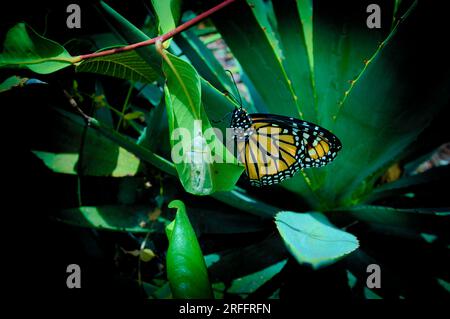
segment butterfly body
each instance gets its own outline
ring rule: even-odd
[[[273,185],[293,176],[303,168],[324,166],[333,160],[342,146],[338,138],[327,130],[315,124],[290,117],[270,114],[249,114],[241,107],[233,111],[230,127],[234,130],[234,137],[237,148],[238,160],[245,165],[246,172],[253,186]]]

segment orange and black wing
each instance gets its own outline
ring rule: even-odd
[[[278,115],[266,114],[250,114],[251,127],[245,137],[237,140],[238,159],[245,165],[246,171],[252,185],[259,186],[276,184],[291,177],[301,169],[311,167],[319,167],[325,165],[334,159],[337,153],[341,148],[341,144],[338,138],[326,129],[312,123]]]

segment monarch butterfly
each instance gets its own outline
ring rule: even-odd
[[[261,186],[277,184],[292,176],[303,168],[323,166],[333,160],[342,146],[340,141],[334,134],[319,126],[309,122],[289,117],[270,114],[250,114],[241,106],[233,111],[230,127],[234,130],[233,135],[237,148],[238,160],[245,165],[246,172],[253,186]]]

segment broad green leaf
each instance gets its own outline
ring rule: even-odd
[[[145,148],[140,146],[134,141],[128,137],[117,132],[109,126],[102,123],[92,118],[90,121],[90,128],[92,128],[96,131],[109,139],[114,145],[122,147],[142,160],[147,162],[151,164],[165,172],[169,174],[174,175],[176,171],[173,163],[154,153]],[[79,124],[85,123],[84,122],[81,117],[75,115],[56,108],[56,111],[64,116]]]
[[[135,175],[139,171],[140,161],[137,157],[91,128],[87,129],[83,144],[83,133],[86,128],[85,123],[75,116],[69,113],[62,111],[56,112],[52,111],[47,114],[47,120],[52,120],[52,124],[44,127],[40,126],[31,139],[31,148],[34,154],[42,160],[46,166],[55,172],[69,174],[77,174],[81,151],[83,155],[81,174],[85,175],[96,176],[111,176],[118,177]]]
[[[402,56],[397,52],[416,51],[416,43],[409,35],[418,32],[426,32],[420,23],[419,8],[408,11],[399,24],[380,45],[378,41],[380,34],[368,33],[367,29],[351,19],[345,19],[356,8],[348,8],[349,12],[343,15],[337,13],[347,6],[318,4],[314,9],[314,58],[315,76],[318,100],[319,124],[335,133],[342,142],[343,147],[335,160],[325,167],[305,170],[311,180],[310,187],[313,195],[306,191],[299,178],[287,181],[284,186],[308,200],[313,208],[323,211],[333,207],[353,205],[362,201],[372,189],[376,179],[386,166],[405,155],[405,151],[427,125],[434,113],[448,101],[448,85],[449,73],[448,66],[441,66],[442,59],[416,60],[426,55],[432,48],[422,48],[419,54]],[[407,76],[412,64],[421,69],[422,77]],[[432,33],[433,25],[427,25],[425,29]],[[345,84],[345,79],[358,79],[354,82]],[[425,79],[433,79],[433,86]]]
[[[100,1],[99,10],[115,34],[129,44],[145,41],[150,39],[148,36],[108,5],[104,1]],[[149,45],[136,49],[135,51],[147,64],[151,70],[150,72],[158,74],[159,77],[162,77],[161,58],[159,54],[157,53],[154,45]]]
[[[293,90],[283,67],[280,59],[277,55],[264,28],[264,26],[260,25],[251,8],[245,1],[237,1],[224,10],[218,12],[212,16],[212,20],[228,46],[255,87],[258,91],[271,113],[298,117],[300,112]]]
[[[83,171],[83,175],[98,176],[110,176],[117,177],[132,176],[138,173],[140,161],[133,155],[124,149],[119,147],[115,167],[111,172],[108,168],[110,166],[108,162],[110,162],[115,159],[108,156],[112,155],[103,149],[99,149],[94,153],[88,153],[87,160],[94,160],[93,155],[95,155],[97,162],[86,164],[88,168]],[[48,168],[57,173],[72,174],[77,174],[77,167],[79,160],[79,155],[76,153],[56,153],[40,151],[32,151],[36,156],[41,159]]]
[[[18,23],[7,32],[3,47],[3,51],[0,55],[0,68],[6,67],[15,68],[25,67],[36,73],[45,74],[52,73],[69,66],[77,59],[73,57],[64,49],[64,47],[53,41],[45,38],[36,33],[33,29],[23,23]]]
[[[181,12],[181,0],[165,0],[167,1],[152,0],[152,5],[158,19],[158,30],[159,35],[164,34],[176,28],[178,22],[180,18]],[[170,39],[165,46],[167,48],[170,42]]]
[[[167,79],[165,90],[166,105],[168,113],[169,127],[171,135],[172,156],[181,182],[186,191],[198,195],[207,195],[217,191],[224,191],[232,189],[243,171],[243,167],[237,165],[237,161],[222,144],[223,140],[212,128],[201,103],[201,89],[200,79],[194,68],[189,63],[168,53],[167,60],[164,65],[164,69]]]
[[[302,109],[310,110],[304,112],[309,119],[327,129],[332,130],[332,118],[351,83],[364,67],[364,60],[369,58],[377,49],[382,37],[381,31],[370,32],[366,25],[356,20],[357,15],[353,14],[359,7],[355,5],[334,3],[328,4],[315,2],[312,8],[309,1],[297,1],[296,11],[294,2],[290,0],[290,4],[285,6],[275,5],[279,13],[280,35],[286,48],[286,60],[287,70],[292,72],[292,78]],[[303,195],[314,209],[322,210],[329,205],[334,206],[334,194],[324,193],[319,190],[327,179],[334,180],[334,169],[340,170],[337,164],[333,163],[326,168],[314,169],[306,169],[305,173],[311,182],[309,186],[300,176],[283,184],[289,189]],[[304,52],[299,59],[296,55],[296,51]],[[287,13],[292,19],[282,19]],[[301,27],[291,25],[295,20]],[[308,107],[316,110],[317,116],[313,113]],[[311,29],[314,34],[309,34]],[[303,106],[302,101],[307,104]],[[351,134],[356,134],[353,130]]]
[[[138,55],[133,49],[132,51],[128,51],[105,56],[88,59],[81,62],[76,68],[76,72],[87,72],[106,75],[132,81],[137,81],[145,83],[151,83],[158,79],[159,75],[153,68],[149,67],[148,63]]]
[[[201,120],[201,100],[200,77],[194,68],[187,62],[167,52],[167,61],[165,61],[163,69],[167,80],[167,86],[171,91],[171,104],[175,103],[184,106],[179,109],[177,113],[177,119],[182,122],[184,118],[196,120]],[[193,128],[194,124],[192,121],[186,128],[190,130]]]
[[[277,227],[288,249],[299,263],[305,263],[310,265],[315,269],[329,265],[355,250],[359,247],[358,239],[353,235],[337,228],[331,224],[323,214],[319,213],[299,213],[285,211],[278,213],[275,219]]]
[[[341,139],[343,146],[342,152],[337,158],[334,164],[325,170],[334,177],[327,179],[322,190],[326,196],[334,197],[338,190],[340,202],[353,203],[366,191],[370,191],[370,185],[364,185],[364,180],[374,174],[380,174],[383,168],[390,164],[392,160],[401,158],[408,146],[413,143],[422,130],[428,125],[433,115],[447,103],[449,95],[448,90],[450,74],[448,67],[441,68],[441,61],[437,59],[417,62],[414,57],[402,56],[398,54],[398,48],[414,50],[416,42],[409,36],[419,29],[423,32],[418,13],[421,8],[413,9],[410,15],[406,15],[403,21],[376,55],[369,62],[357,85],[353,87],[344,103],[340,108],[334,127],[334,132]],[[416,69],[422,72],[421,77],[409,77],[405,82],[405,77],[412,64],[416,64]],[[433,48],[423,48],[423,55]],[[429,81],[430,77],[435,81],[433,86]]]
[[[107,205],[105,206],[85,206],[74,208],[61,210],[58,214],[51,217],[57,220],[69,224],[82,227],[95,228],[99,230],[107,230],[124,232],[143,233],[147,233],[151,230],[146,226],[141,225],[148,225],[148,216],[149,208],[145,206],[138,207],[130,206],[119,206]],[[154,232],[158,228],[154,226],[152,228]]]
[[[201,76],[217,89],[223,91],[234,92],[234,86],[230,77],[225,71],[213,54],[197,36],[193,30],[186,30],[179,35],[176,39],[176,42],[180,47]]]
[[[142,160],[158,168],[168,174],[175,175],[176,171],[174,164],[145,148],[140,146],[125,136],[116,132],[111,128],[95,120],[91,120],[91,127],[100,133],[104,136],[129,152],[133,154]],[[219,192],[211,194],[212,197],[228,205],[265,218],[272,217],[279,209],[263,203],[245,194],[238,190],[234,190],[230,192]],[[80,125],[84,123],[81,117],[57,109],[58,113],[59,113]],[[51,134],[52,137],[61,136],[58,134]],[[39,147],[35,150],[42,150]]]
[[[364,12],[364,4],[356,5],[349,3],[334,3],[330,4],[314,2],[313,32],[314,74],[317,96],[319,120],[317,124],[329,128],[342,100],[345,96],[345,92],[350,88],[353,81],[365,67],[365,63],[377,50],[381,41],[388,34],[389,28],[375,29],[369,29],[356,12]]]
[[[169,239],[169,247],[167,251],[167,275],[174,298],[191,299],[200,299],[213,298],[212,288],[208,278],[208,274],[203,255],[202,253],[194,231],[189,221],[184,204],[180,200],[176,200],[169,203],[169,208],[176,208],[177,210],[175,221],[171,235]]]

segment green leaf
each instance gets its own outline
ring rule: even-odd
[[[448,99],[448,69],[441,66],[442,59],[417,60],[417,57],[426,57],[431,48],[422,48],[419,54],[402,56],[399,52],[415,51],[417,45],[410,35],[416,32],[432,32],[433,25],[427,25],[425,31],[419,20],[418,10],[411,9],[383,42],[379,42],[381,34],[371,32],[354,18],[346,19],[356,9],[342,4],[328,5],[319,3],[314,9],[314,65],[318,104],[319,124],[332,131],[342,142],[343,147],[334,161],[325,167],[305,170],[311,180],[309,192],[300,178],[292,179],[284,183],[285,187],[305,198],[315,210],[323,211],[333,207],[354,205],[363,201],[372,190],[377,177],[392,161],[401,159],[406,154],[405,150],[413,143],[438,109],[443,107]],[[422,71],[422,77],[408,76],[412,64]],[[350,83],[344,82],[352,79],[357,81]],[[433,79],[433,85],[426,79]],[[348,13],[340,12],[349,9]]]
[[[436,278],[437,282],[438,280],[439,285],[440,285],[448,292],[450,292],[450,283],[440,278]]]
[[[348,285],[352,290],[354,288],[356,284],[358,279],[355,277],[351,271],[347,270],[346,273],[347,271]]]
[[[139,158],[151,164],[165,172],[174,176],[175,172],[175,168],[173,163],[143,147],[140,146],[135,142],[128,137],[116,132],[116,131],[109,127],[101,123],[94,119],[90,119],[90,126],[105,136],[118,145],[122,147]]]
[[[360,16],[354,13],[360,8],[350,3],[335,3],[328,5],[324,3],[314,3],[314,76],[318,99],[319,124],[329,129],[341,101],[345,97],[345,93],[351,86],[351,81],[356,79],[358,75],[365,67],[364,61],[369,59],[377,50],[386,32],[386,29],[368,29],[365,23],[361,23]]]
[[[179,35],[176,39],[176,44],[179,45],[183,52],[189,59],[192,64],[201,76],[213,85],[217,89],[223,91],[234,92],[234,86],[230,77],[225,71],[213,54],[197,36],[193,30],[186,30]]]
[[[247,0],[248,5],[252,8],[252,11],[259,24],[263,29],[264,32],[278,58],[280,58],[284,55],[279,45],[279,41],[277,35],[274,31],[271,19],[273,14],[271,5],[267,2],[262,0]]]
[[[168,282],[167,282],[164,284],[155,291],[152,293],[151,297],[155,299],[173,299],[172,293],[170,289],[170,286]]]
[[[13,68],[18,68],[25,67],[36,73],[45,74],[52,73],[69,66],[74,62],[74,58],[64,49],[64,47],[53,41],[45,38],[39,35],[32,29],[23,23],[18,23],[7,32],[3,46],[4,50],[0,55],[0,68],[6,67]]]
[[[47,112],[46,120],[52,120],[52,125],[41,127],[31,139],[31,148],[34,154],[43,161],[46,166],[53,171],[58,173],[73,174],[77,174],[80,158],[79,154],[81,149],[83,158],[82,165],[82,172],[84,175],[97,176],[111,176],[118,177],[135,175],[139,171],[140,161],[137,157],[108,139],[91,128],[87,129],[86,135],[83,137],[86,126],[84,122],[76,116],[58,109],[58,112],[53,111]]]
[[[271,113],[298,117],[300,111],[293,90],[282,65],[281,61],[272,45],[263,25],[260,25],[251,8],[245,1],[237,1],[224,10],[218,12],[212,16],[212,20],[225,41],[260,95]]]
[[[304,38],[304,42],[307,49],[308,61],[310,66],[310,70],[312,75],[314,74],[314,59],[313,36],[313,5],[312,0],[307,0],[305,1],[297,1],[297,5],[300,18],[302,26]]]
[[[167,1],[152,0],[152,5],[158,19],[158,34],[161,35],[166,33],[172,30],[176,27],[181,15],[181,0],[165,0]],[[167,48],[171,40],[169,39],[165,45]]]
[[[248,195],[246,191],[239,188],[240,187],[236,187],[232,190],[227,192],[219,192],[212,194],[212,197],[235,208],[261,217],[266,219],[274,217],[280,210],[279,208],[267,204]]]
[[[213,124],[222,132],[223,136],[226,136],[226,129],[230,127],[230,123],[229,118],[228,119],[221,120],[232,112],[235,108],[240,107],[227,96],[216,88],[210,83],[202,78],[201,79],[201,95],[203,106],[208,118],[218,123]]]
[[[305,263],[310,265],[315,269],[332,264],[344,256],[359,248],[359,242],[355,236],[339,229],[332,225],[322,213],[300,213],[284,211],[277,214],[275,219],[277,227],[288,249],[299,263]]]
[[[364,293],[365,299],[384,299],[378,295],[373,291],[369,289],[366,287],[364,287]]]
[[[140,146],[125,136],[117,132],[106,125],[94,119],[90,122],[91,127],[121,147],[143,160],[165,172],[171,175],[176,175],[176,170],[173,163],[150,151],[146,148]],[[230,192],[218,192],[211,194],[212,197],[228,205],[264,218],[273,217],[279,209],[261,202],[243,193],[241,190],[236,189]],[[75,122],[79,125],[83,125],[83,121],[80,117],[64,111],[56,109],[57,112]],[[52,134],[48,136],[59,137],[61,136],[58,134]]]
[[[81,62],[76,68],[76,72],[87,72],[106,75],[132,81],[137,81],[145,83],[151,83],[158,79],[159,75],[153,68],[149,67],[148,63],[138,55],[135,50],[131,51],[128,51],[105,56],[88,59]]]
[[[182,122],[185,117],[196,120],[201,120],[201,100],[200,77],[194,68],[187,62],[169,53],[166,53],[167,59],[164,64],[163,68],[167,81],[167,86],[171,91],[171,98],[172,104],[174,103],[183,105],[184,107],[179,109],[181,113],[178,117]],[[194,124],[192,122],[187,129],[192,128]]]
[[[299,100],[299,104],[303,113],[303,119],[317,123],[316,104],[314,86],[313,60],[312,49],[312,8],[309,7],[310,1],[297,1],[291,0],[289,1],[274,1],[273,3],[278,22],[278,30],[284,55],[283,64],[294,89]]]
[[[27,80],[29,79],[25,78],[22,78],[18,76],[12,76],[8,78],[0,84],[0,93],[7,91],[15,87],[23,85],[23,83]]]
[[[93,228],[101,230],[107,230],[124,232],[143,233],[147,233],[152,230],[145,226],[140,226],[147,224],[149,207],[145,206],[138,207],[128,206],[120,206],[106,205],[104,206],[85,206],[74,208],[61,210],[57,215],[52,216],[55,220],[72,225],[83,227]],[[157,227],[154,226],[152,228],[154,232]]]
[[[184,204],[180,200],[176,200],[169,203],[169,208],[178,208],[172,233],[169,239],[169,247],[167,253],[167,275],[174,298],[191,299],[200,299],[213,298],[211,286],[208,278],[208,274],[203,255],[198,242],[194,231],[189,221]]]
[[[231,285],[226,292],[232,294],[237,294],[241,296],[241,297],[245,297],[255,291],[274,276],[280,272],[287,262],[287,260],[283,260],[259,271],[243,277],[234,279],[231,283]]]
[[[106,153],[103,148],[101,149],[97,149],[96,152],[89,153],[87,157],[95,162],[89,162],[83,172],[84,175],[97,176],[111,176],[116,177],[133,176],[138,172],[140,161],[133,155],[122,148],[118,148],[118,152],[116,161],[111,157],[111,153]],[[32,151],[36,156],[41,159],[48,168],[57,173],[70,174],[77,175],[77,165],[79,161],[79,155],[75,153],[57,153],[38,151]],[[116,167],[111,171],[109,168],[112,163]]]
[[[172,221],[172,222],[168,224],[165,228],[166,235],[169,240],[169,242],[172,236],[173,231],[175,223],[175,220]]]
[[[111,28],[116,34],[119,37],[129,44],[145,41],[150,39],[148,36],[112,8],[103,1],[100,1],[99,10]],[[162,77],[161,58],[159,54],[157,53],[154,45],[149,45],[136,49],[135,51],[147,64],[150,72],[158,74],[159,77]]]
[[[243,167],[237,165],[237,160],[229,152],[222,143],[222,139],[213,130],[201,103],[201,96],[200,79],[194,68],[189,63],[168,53],[164,66],[164,71],[167,78],[165,89],[166,106],[168,113],[169,127],[171,134],[172,156],[181,182],[186,191],[198,195],[207,195],[217,191],[226,191],[232,189],[243,171]]]

